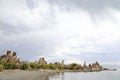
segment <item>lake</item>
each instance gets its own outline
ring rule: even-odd
[[[94,72],[71,72],[57,73],[59,74],[49,76],[49,80],[120,80],[120,70],[116,70],[118,71],[108,71]]]

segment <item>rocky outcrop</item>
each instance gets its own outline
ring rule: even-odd
[[[61,64],[62,70],[64,66],[64,59],[63,61],[62,59]]]
[[[88,65],[87,67],[86,62],[84,62],[83,66],[83,70],[86,71],[88,70]]]
[[[84,63],[83,68],[84,71],[100,71],[105,69],[97,62],[96,63],[90,64],[87,66],[86,63]]]
[[[47,65],[47,61],[45,61],[45,59],[43,57],[39,59],[38,62],[40,64]]]
[[[14,62],[19,63],[19,58],[17,58],[16,52],[8,51],[7,50],[6,55],[2,55],[0,58],[0,61],[10,62]]]

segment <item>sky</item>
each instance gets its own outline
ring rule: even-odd
[[[5,54],[7,50],[16,51],[18,56],[21,60],[29,61],[33,61],[37,60],[41,57],[44,57],[48,62],[65,61],[65,63],[72,63],[74,62],[79,63],[83,63],[85,60],[87,63],[91,63],[97,61],[104,64],[120,64],[120,21],[120,0],[0,0],[0,55],[1,55]]]

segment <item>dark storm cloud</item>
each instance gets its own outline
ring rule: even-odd
[[[118,4],[120,4],[120,0],[48,0],[51,5],[55,5],[59,6],[63,9],[68,9],[66,10],[75,9],[82,9],[87,10],[91,13],[96,13],[103,10],[107,8],[111,8],[120,9],[120,5]]]
[[[32,0],[26,0],[26,3],[29,8],[32,9],[35,7],[34,1]]]
[[[45,20],[47,21],[41,24],[43,25],[37,25],[42,28],[39,29],[51,29],[51,27],[46,27],[49,26],[55,26],[53,25],[55,22],[54,23],[55,15],[54,11],[52,7],[53,5],[58,6],[62,9],[69,10],[67,11],[74,9],[79,9],[77,10],[81,9],[86,10],[90,13],[97,13],[107,8],[114,8],[119,10],[120,8],[120,0],[50,0],[46,0],[46,2],[48,1],[48,3],[52,6],[49,6],[50,11],[46,12],[48,13],[43,15]],[[9,22],[12,20],[9,20],[13,18],[12,17],[8,19],[5,19],[3,22],[3,19],[7,16],[3,14],[2,14],[2,10],[4,13],[4,9],[2,8],[0,8],[0,11],[2,15],[3,15],[0,20],[1,20],[0,23],[0,31],[1,31],[6,34],[18,33],[23,32],[29,32],[31,29],[32,31],[31,26],[37,26],[35,25],[26,25],[26,23],[22,22],[22,19],[20,22],[19,18],[16,18],[17,23],[14,24]],[[31,10],[32,10],[36,7],[38,7],[38,2],[40,1],[34,0],[25,0],[25,5]],[[1,0],[1,4],[2,4],[2,0]],[[9,5],[12,3],[11,1]],[[16,10],[15,8],[14,12]],[[30,13],[29,13],[29,14],[33,15]],[[39,4],[40,5],[43,3]],[[13,11],[11,8],[10,9]],[[26,16],[25,19],[27,18]],[[24,12],[24,9],[23,10]]]
[[[17,25],[10,24],[6,22],[2,22],[1,20],[0,25],[0,32],[6,35],[17,34],[27,32],[29,32],[31,29],[27,27],[23,24],[22,23]]]

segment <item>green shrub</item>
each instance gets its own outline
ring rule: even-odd
[[[39,69],[47,69],[47,65],[42,64],[38,64],[37,67]]]
[[[4,69],[10,69],[10,67],[9,63],[6,62],[4,65]]]
[[[2,65],[5,65],[7,63],[3,61],[0,61],[1,66]]]
[[[37,64],[33,63],[30,63],[31,70],[32,69],[36,69],[37,68]]]
[[[15,62],[11,62],[10,65],[10,69],[18,69],[18,66]]]
[[[78,70],[82,67],[81,66],[75,63],[70,63],[72,64],[66,65],[65,64],[64,69],[77,70]]]
[[[74,66],[73,70],[79,70],[81,68],[79,67],[81,66],[77,65],[75,66]]]
[[[0,65],[0,71],[3,71],[3,65]]]
[[[29,64],[25,62],[24,62],[21,67],[21,69],[26,70],[30,68]]]
[[[55,69],[60,67],[55,64],[48,64],[47,67],[49,69]]]
[[[4,68],[7,69],[18,69],[18,65],[14,62],[8,62],[4,64]]]

